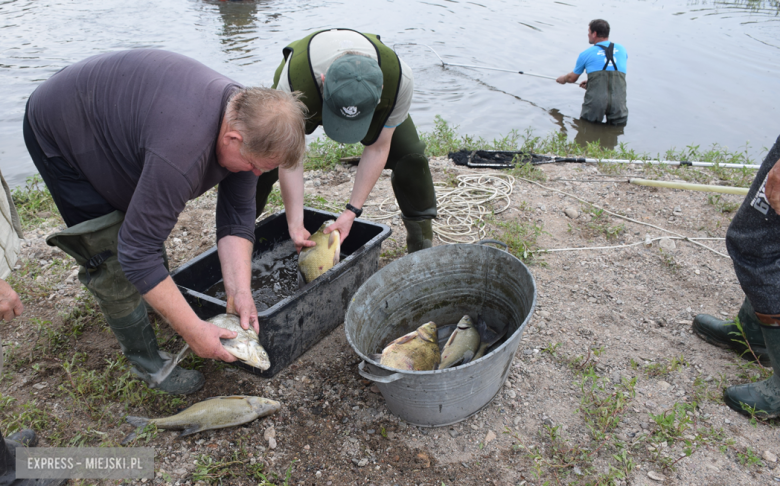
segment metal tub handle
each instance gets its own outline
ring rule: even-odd
[[[483,245],[492,244],[497,245],[503,247],[503,251],[508,251],[508,245],[505,243],[498,240],[492,239],[484,239],[476,243],[479,245]]]
[[[394,382],[404,377],[403,373],[396,373],[386,376],[380,376],[372,374],[365,370],[365,361],[361,361],[361,362],[358,366],[359,374],[365,378],[372,381],[385,384]]]

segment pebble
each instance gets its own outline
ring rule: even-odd
[[[665,476],[659,473],[652,471],[648,471],[647,475],[652,480],[661,482],[665,480],[666,478]]]
[[[579,217],[579,213],[577,209],[573,207],[569,207],[565,208],[564,212],[568,217],[572,219],[576,219]]]
[[[489,430],[484,440],[484,444],[486,445],[496,439],[496,433],[491,430]]]
[[[523,420],[521,416],[516,416],[513,420],[513,424],[516,426],[520,424],[522,421]]]
[[[264,432],[263,436],[266,441],[276,437],[275,433],[275,429],[273,426],[269,426]]]
[[[541,317],[546,319],[550,317],[551,314],[547,311],[540,311],[539,314]]]
[[[615,371],[610,376],[610,381],[615,384],[619,384],[622,380],[621,376],[619,372]]]
[[[777,462],[777,455],[768,450],[763,453],[762,458],[767,461],[773,463]]]
[[[514,399],[515,399],[517,395],[515,391],[510,389],[506,391],[506,393],[509,398]]]
[[[663,391],[667,390],[672,387],[671,386],[668,382],[661,380],[662,381],[658,381],[657,386]]]
[[[449,429],[449,431],[448,432],[451,437],[454,438],[458,437],[459,434],[458,433],[455,429]]]
[[[529,356],[533,354],[534,354],[532,349],[525,349],[523,352],[524,355]]]
[[[269,448],[271,449],[275,449],[277,447],[277,443],[274,437],[268,439]]]
[[[667,238],[663,238],[659,240],[659,244],[660,248],[665,249],[663,250],[671,251],[676,249],[676,245],[674,241],[671,239]]]

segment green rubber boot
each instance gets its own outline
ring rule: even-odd
[[[109,326],[118,340],[123,353],[133,365],[132,372],[144,381],[151,388],[157,388],[171,394],[191,394],[201,389],[205,381],[202,374],[195,370],[186,370],[178,366],[172,356],[158,349],[156,337],[144,305],[140,304],[130,315],[120,318],[111,318],[106,316]]]
[[[759,382],[732,386],[725,389],[723,397],[726,404],[734,410],[744,415],[757,417],[763,419],[774,418],[780,416],[780,328],[775,327],[761,326],[766,346],[767,353],[770,358],[774,374],[769,379]]]
[[[432,227],[432,220],[426,219],[420,221],[416,221],[405,218],[402,219],[407,231],[407,252],[410,254],[414,252],[432,247],[433,234]]]
[[[155,335],[150,323],[145,304],[134,285],[126,277],[117,258],[118,233],[124,218],[124,213],[116,211],[108,214],[70,227],[47,238],[47,244],[58,247],[75,258],[79,266],[79,279],[96,299],[108,323],[118,340],[124,354],[133,365],[133,372],[153,388],[158,388],[171,394],[188,394],[200,390],[205,380],[200,372],[187,370],[177,367],[174,359],[166,353],[159,351]]]
[[[745,340],[739,331],[734,321],[726,321],[707,314],[699,314],[693,319],[692,329],[694,333],[707,342],[720,347],[734,350],[747,360],[754,361],[753,352],[763,366],[770,366],[770,361],[761,329],[762,327],[756,316],[750,301],[746,297],[738,314],[738,318],[753,353],[744,344]]]

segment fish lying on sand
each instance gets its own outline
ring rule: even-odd
[[[206,430],[222,428],[243,424],[276,412],[281,408],[281,404],[277,401],[255,396],[229,396],[225,397],[214,397],[195,404],[175,415],[164,418],[153,419],[130,416],[126,417],[127,422],[136,427],[144,427],[149,424],[154,424],[157,428],[166,429],[182,430],[180,437],[189,435]],[[124,442],[131,440],[130,435]]]
[[[328,234],[324,234],[322,230],[336,222],[332,220],[328,220],[323,223],[316,233],[311,235],[309,240],[315,242],[317,246],[304,248],[300,253],[298,263],[299,269],[305,283],[309,283],[326,272],[338,263],[340,258],[340,232],[335,230]]]
[[[224,348],[241,361],[251,366],[262,370],[266,370],[270,368],[270,362],[268,354],[260,344],[257,335],[252,326],[245,330],[241,326],[239,317],[232,314],[221,314],[208,319],[207,321],[217,326],[237,333],[236,337],[232,339],[220,339]]]
[[[480,346],[481,341],[480,336],[469,315],[464,315],[450,336],[441,353],[441,362],[438,369],[443,369],[460,364],[464,364],[469,362],[474,357]]]
[[[386,346],[380,356],[375,355],[371,356],[385,366],[397,369],[419,371],[434,370],[440,361],[441,357],[437,339],[436,324],[431,321],[421,326],[417,329],[393,341]]]

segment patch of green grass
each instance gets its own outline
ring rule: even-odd
[[[552,342],[548,344],[548,345],[541,349],[541,352],[550,354],[553,357],[557,357],[557,349],[563,344],[560,342],[552,343]]]
[[[689,366],[683,355],[680,356],[664,362],[650,364],[644,367],[644,371],[648,377],[664,377],[669,375],[674,372],[678,371],[682,366]]]
[[[62,365],[67,378],[58,388],[71,398],[73,406],[87,413],[94,420],[100,422],[103,418],[112,416],[109,407],[116,403],[122,404],[125,410],[146,406],[152,403],[163,413],[172,412],[178,407],[185,404],[181,398],[149,387],[129,371],[127,361],[121,353],[113,360],[106,360],[104,366],[96,370],[90,370],[85,367],[87,357],[85,353],[76,353],[70,361],[65,361]]]
[[[608,240],[614,239],[624,233],[626,228],[624,224],[620,223],[616,225],[610,225],[610,215],[603,210],[605,209],[597,208],[591,205],[586,205],[582,207],[583,214],[589,214],[591,217],[590,221],[586,222],[585,225],[592,233],[602,235]]]
[[[61,220],[58,210],[48,189],[39,174],[27,178],[24,186],[18,186],[10,192],[20,218],[23,230],[27,230],[38,226],[44,221],[54,218]]]
[[[294,465],[297,460],[292,461],[286,471],[284,478],[280,480],[279,476],[273,472],[267,475],[265,471],[265,464],[257,460],[253,465],[247,452],[239,440],[239,447],[226,459],[216,459],[204,454],[199,455],[195,463],[197,468],[193,474],[193,481],[202,481],[212,484],[221,484],[225,480],[240,478],[251,478],[260,486],[289,486]]]
[[[748,446],[745,451],[737,453],[737,459],[740,464],[744,466],[759,466],[763,464],[759,455]]]
[[[614,484],[618,479],[626,479],[632,472],[636,465],[629,448],[612,433],[624,416],[628,405],[635,395],[636,379],[625,380],[616,387],[590,369],[583,373],[581,384],[582,397],[578,411],[585,422],[590,433],[588,437],[578,442],[563,436],[560,426],[545,425],[539,433],[543,446],[526,446],[518,435],[506,429],[505,433],[512,435],[518,442],[512,446],[514,450],[522,452],[528,461],[532,474],[544,484],[577,484],[600,485]],[[597,471],[596,463],[597,459],[601,463]]]
[[[673,254],[665,251],[661,248],[659,248],[659,253],[662,264],[669,270],[674,273],[678,270],[679,266]]]
[[[511,175],[517,178],[521,178],[541,182],[547,182],[547,175],[539,167],[529,163],[516,165],[510,172]]]
[[[522,260],[529,262],[533,261],[535,253],[538,249],[537,239],[544,233],[541,225],[516,221],[507,221],[505,222],[497,221],[493,218],[489,218],[487,223],[494,226],[493,237],[507,244],[509,252],[516,257]]]
[[[380,257],[389,259],[393,260],[402,256],[406,253],[407,249],[406,245],[399,245],[396,241],[396,247],[392,248],[388,248],[384,250],[380,253]],[[395,241],[394,239],[390,239],[388,241]]]
[[[325,137],[316,139],[309,143],[308,148],[304,162],[304,170],[331,170],[339,164],[341,158],[348,157],[353,157],[362,155],[363,149],[363,145],[359,143],[355,144],[342,144]]]
[[[740,204],[735,202],[729,201],[722,199],[722,195],[716,194],[714,195],[708,195],[708,204],[712,205],[722,213],[730,213],[734,211],[739,208]]]

